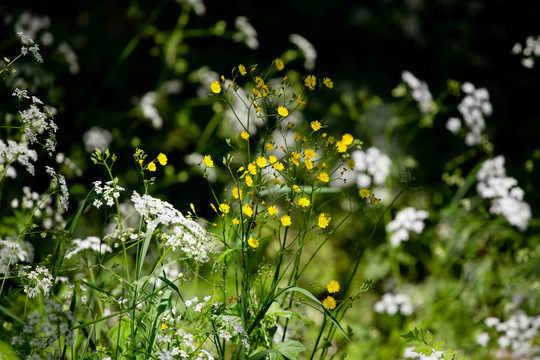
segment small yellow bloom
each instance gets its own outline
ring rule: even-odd
[[[299,186],[297,185],[293,185],[293,191],[296,192],[300,192],[301,190]]]
[[[328,310],[332,310],[336,308],[336,300],[331,296],[329,296],[325,298],[322,303],[324,308]]]
[[[154,172],[156,171],[156,167],[155,163],[151,162],[153,163],[149,163],[147,168],[148,168],[149,171]]]
[[[303,197],[298,200],[298,205],[302,207],[309,207],[311,203],[310,201],[311,200],[306,197]]]
[[[138,162],[141,166],[142,165],[144,161],[143,159],[139,159]]]
[[[159,162],[162,166],[165,166],[166,165],[168,160],[166,155],[162,153],[160,153],[157,158]]]
[[[311,126],[312,130],[316,132],[317,131],[321,129],[322,127],[322,123],[321,125],[320,121],[316,120],[310,123],[310,128]]]
[[[323,182],[328,183],[329,181],[329,175],[325,172],[321,172],[317,177],[317,179]]]
[[[294,137],[295,141],[299,141],[301,139],[301,135],[299,133],[295,132],[294,135]]]
[[[275,63],[277,70],[282,71],[284,67],[284,63],[283,63],[282,59],[278,58],[276,60],[275,58]]]
[[[278,214],[278,210],[276,206],[274,205],[273,205],[267,208],[267,210],[268,214],[272,216],[274,216]]]
[[[354,170],[355,166],[356,165],[354,160],[353,159],[349,159],[347,162],[347,168],[350,170]]]
[[[369,189],[365,188],[361,188],[359,191],[359,196],[362,198],[366,198],[366,199],[370,197],[371,195],[371,193]]]
[[[242,190],[237,187],[234,187],[232,190],[232,194],[235,199],[241,199],[243,195],[243,194]]]
[[[338,152],[343,153],[347,151],[347,146],[343,141],[340,141],[336,142],[336,145]]]
[[[263,157],[258,157],[256,161],[257,166],[259,166],[261,168],[265,167],[267,164],[267,160]]]
[[[234,225],[238,225],[239,224],[239,220],[237,218],[233,218],[235,219],[232,219],[232,224]]]
[[[354,138],[351,134],[347,133],[343,135],[341,141],[347,146],[352,144],[354,140]]]
[[[163,330],[167,328],[167,326],[164,322],[161,326],[161,330]]]
[[[227,204],[223,203],[219,205],[219,210],[223,213],[225,214],[229,213],[230,209],[230,206]]]
[[[247,140],[250,136],[250,134],[248,132],[244,131],[242,131],[241,135],[242,139]]]
[[[248,242],[249,246],[253,248],[257,248],[259,245],[259,240],[252,237],[249,237]]]
[[[297,96],[297,103],[301,104],[305,104],[305,101],[302,101],[302,98],[300,94]]]
[[[214,167],[214,163],[210,155],[205,155],[204,158],[203,162],[204,162],[207,167]]]
[[[253,185],[253,180],[250,175],[246,175],[245,178],[246,184],[248,187],[252,187]]]
[[[240,73],[242,76],[246,75],[246,69],[244,65],[240,64],[238,68]]]
[[[269,142],[270,143],[267,143],[265,147],[267,151],[272,151],[274,149],[273,144]]]
[[[242,208],[242,212],[249,217],[251,217],[253,215],[253,211],[251,207],[247,204],[245,204]]]
[[[270,164],[273,164],[277,162],[277,157],[273,155],[271,155],[270,154],[269,159]]]
[[[330,89],[332,89],[334,85],[331,79],[327,77],[323,79],[323,84]]]
[[[309,88],[311,90],[315,90],[316,82],[316,77],[313,75],[308,75],[305,80],[305,86]]]
[[[291,225],[292,224],[291,217],[288,215],[283,215],[280,220],[282,225],[285,227],[287,227]]]
[[[331,218],[329,214],[325,213],[321,213],[318,218],[318,225],[319,227],[324,229],[325,228],[329,225]]]
[[[335,280],[330,280],[326,287],[328,293],[335,293],[339,292],[340,288],[340,283]]]
[[[313,168],[313,162],[311,160],[307,159],[305,159],[304,162],[306,166],[307,169],[310,170]]]
[[[380,201],[380,199],[379,199],[374,196],[372,196],[370,200],[371,204],[376,205],[378,205]]]
[[[248,172],[252,175],[256,175],[257,171],[257,169],[255,163],[252,163],[248,164]]]
[[[304,151],[304,155],[306,158],[307,159],[312,159],[316,154],[314,150],[312,149],[307,149],[305,150]]]
[[[211,85],[211,91],[217,94],[221,92],[221,86],[218,81],[214,81]]]
[[[277,111],[279,115],[284,117],[288,116],[288,112],[287,108],[283,107],[284,106],[279,106],[277,110]]]
[[[283,171],[284,169],[284,165],[280,162],[276,162],[272,165],[273,167],[273,168],[279,171]]]
[[[215,212],[217,213],[217,210],[214,204],[210,203],[210,205],[214,211]]]

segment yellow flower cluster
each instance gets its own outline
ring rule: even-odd
[[[324,299],[322,303],[324,308],[328,310],[332,310],[336,308],[337,304],[337,303],[334,297],[329,295]],[[329,294],[331,294],[339,292],[340,288],[340,283],[335,280],[330,280],[326,286],[326,289]]]

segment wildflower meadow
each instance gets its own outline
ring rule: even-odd
[[[497,7],[484,0],[467,6],[446,1],[387,2],[390,13],[375,5],[316,4],[263,10],[240,1],[236,7],[199,0],[166,0],[158,2],[76,3],[56,12],[42,4],[0,4],[0,359],[159,359],[273,360],[318,359],[540,359],[540,256],[538,171],[540,156],[536,105],[536,60],[540,55],[540,29],[530,16],[523,16],[522,26],[503,31],[498,16],[483,18],[482,11],[495,15]],[[369,51],[358,53],[347,40],[369,28],[363,43]],[[431,45],[447,36],[442,29],[463,32],[440,49]],[[321,32],[323,18],[335,29],[337,38]],[[278,9],[290,16],[282,24],[276,17]],[[495,66],[488,62],[493,50],[499,58]],[[490,47],[476,46],[474,34]],[[502,63],[512,78],[497,72]]]

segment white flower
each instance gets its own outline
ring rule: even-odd
[[[257,32],[254,27],[250,24],[248,19],[243,16],[238,16],[235,20],[235,26],[239,31],[234,34],[233,35],[232,39],[237,42],[242,42],[243,40],[250,49],[255,50],[259,47],[259,42],[257,38]]]
[[[92,126],[89,130],[85,132],[83,136],[83,140],[85,145],[86,152],[92,153],[96,149],[107,149],[112,141],[113,139],[112,135],[109,131],[96,126]]]
[[[461,128],[461,122],[458,118],[454,117],[450,117],[447,122],[446,124],[446,128],[453,134],[457,134]]]
[[[477,344],[481,345],[482,346],[486,346],[490,339],[489,334],[486,332],[482,332],[484,333],[479,334],[476,339]]]
[[[411,95],[418,103],[420,110],[421,114],[427,114],[431,112],[435,105],[433,101],[433,98],[426,83],[416,78],[413,74],[408,71],[402,71],[402,80],[408,85],[411,90]]]
[[[382,296],[381,300],[374,304],[374,310],[378,313],[386,313],[392,316],[399,312],[406,316],[412,314],[414,309],[409,296],[405,294],[399,294],[386,293]]]
[[[289,37],[289,41],[298,47],[301,51],[305,59],[304,63],[304,67],[308,70],[313,70],[317,56],[317,52],[312,44],[306,39],[300,35],[296,34],[291,34]]]
[[[74,239],[72,242],[74,249],[67,253],[65,257],[69,259],[81,251],[89,249],[96,252],[102,254],[106,252],[112,253],[112,249],[107,244],[103,243],[99,237],[94,236],[90,236],[83,240],[81,239]]]
[[[144,94],[140,100],[139,105],[144,117],[148,119],[152,122],[152,126],[156,129],[161,129],[163,122],[163,120],[159,113],[159,112],[155,105],[158,99],[158,95],[155,91],[151,91]]]
[[[411,231],[420,234],[423,230],[425,226],[423,221],[429,217],[429,213],[424,210],[417,210],[412,207],[407,207],[397,213],[394,219],[388,223],[386,229],[389,234],[390,232],[390,244],[394,247],[398,246],[400,243],[409,239],[409,235]]]

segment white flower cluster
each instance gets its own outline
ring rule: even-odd
[[[53,278],[48,269],[42,266],[38,266],[32,271],[30,266],[21,266],[19,273],[19,277],[28,279],[29,283],[24,286],[24,292],[27,293],[29,298],[33,298],[42,293],[46,299],[49,297],[49,293],[53,284]]]
[[[139,102],[139,107],[142,111],[143,117],[151,121],[152,125],[155,129],[161,129],[163,122],[163,120],[159,113],[158,109],[155,105],[158,99],[158,92],[151,91],[144,94],[141,98]]]
[[[461,90],[466,94],[458,106],[458,110],[462,116],[465,124],[468,129],[465,139],[465,143],[469,146],[474,146],[480,144],[485,127],[485,121],[484,116],[490,116],[493,110],[489,98],[489,94],[486,88],[482,88],[476,89],[474,85],[468,81],[462,84]],[[454,134],[458,133],[462,126],[460,119],[456,117],[450,117],[446,125],[447,129]]]
[[[231,340],[234,336],[238,335],[239,336],[243,346],[247,349],[251,349],[250,348],[249,338],[246,332],[242,326],[241,320],[239,316],[222,315],[219,319],[221,323],[218,333],[219,337],[227,341]]]
[[[51,177],[51,186],[53,189],[60,188],[60,195],[58,199],[58,206],[64,210],[64,211],[68,211],[69,201],[69,193],[66,182],[65,178],[62,174],[57,174],[53,168],[46,166],[46,170],[47,174]]]
[[[23,186],[23,195],[21,199],[15,198],[11,201],[11,206],[13,209],[32,210],[32,215],[35,222],[37,218],[42,220],[42,226],[46,229],[51,229],[56,225],[61,227],[65,226],[65,220],[62,215],[65,211],[60,201],[57,202],[58,207],[52,206],[52,198],[47,194],[40,194],[34,191],[33,192],[29,186]]]
[[[172,226],[170,233],[164,233],[163,237],[165,241],[165,245],[172,247],[173,252],[178,247],[189,256],[200,262],[206,262],[209,258],[209,254],[215,252],[213,244],[203,228],[197,222],[185,218],[180,211],[176,210],[170,203],[154,198],[149,195],[140,196],[137,192],[134,192],[131,198],[137,212],[145,219],[147,226],[151,226],[152,220],[158,218],[161,224],[165,226]]]
[[[499,215],[503,215],[511,225],[515,226],[522,231],[526,230],[531,216],[531,210],[529,205],[523,201],[524,192],[521,188],[517,186],[517,180],[506,176],[506,171],[504,166],[505,160],[503,156],[499,155],[497,157],[484,161],[476,176],[478,182],[477,187],[477,191],[483,198],[492,199],[489,211],[493,214]]]
[[[171,335],[167,334],[161,335],[160,333],[156,338],[156,342],[168,348],[156,352],[157,358],[161,360],[185,359],[204,360],[214,360],[214,357],[207,351],[203,349],[198,349],[194,336],[181,330],[177,330],[174,334],[174,343],[179,346],[171,346],[173,339]]]
[[[0,139],[0,165],[3,165],[7,167],[15,161],[26,168],[26,169],[31,175],[35,175],[35,168],[33,163],[32,165],[32,161],[37,161],[38,157],[36,151],[28,148],[28,144],[25,142],[18,143],[12,140],[7,140],[7,143]]]
[[[18,98],[22,101],[24,99],[31,99],[32,103],[28,109],[19,112],[24,134],[22,142],[27,142],[33,143],[38,142],[37,135],[41,134],[45,131],[49,131],[48,136],[44,147],[48,150],[50,155],[55,151],[56,143],[56,136],[57,126],[53,120],[52,111],[46,107],[40,99],[34,96],[30,97],[25,90],[15,89],[12,95]]]
[[[385,293],[380,300],[374,306],[374,310],[378,313],[386,313],[390,315],[394,315],[398,312],[406,316],[411,315],[414,309],[410,298],[408,295],[399,293],[395,294],[389,293]]]
[[[21,48],[21,54],[23,55],[27,55],[29,51],[30,52],[38,62],[42,63],[43,59],[39,52],[39,45],[34,42],[32,38],[22,32],[18,32],[17,35],[18,35],[23,46]]]
[[[83,136],[83,140],[85,145],[85,148],[88,153],[91,153],[95,151],[95,149],[108,149],[111,142],[112,142],[113,138],[112,134],[109,131],[96,126],[92,126],[89,130],[85,132]]]
[[[521,62],[523,66],[529,68],[533,68],[535,63],[533,56],[540,56],[540,35],[536,36],[528,36],[525,41],[525,47],[520,43],[516,43],[511,50],[512,54],[516,55],[520,54],[524,56]]]
[[[356,181],[358,188],[367,188],[373,185],[383,185],[390,172],[391,161],[390,158],[375,147],[369,147],[366,151],[360,150],[356,150],[351,153],[351,158],[355,163],[355,169],[351,172],[356,179]]]
[[[187,300],[185,302],[185,306],[187,307],[191,307],[193,311],[200,313],[205,305],[206,305],[211,298],[211,296],[206,296],[201,303],[198,298],[199,297],[194,297],[193,299]]]
[[[205,15],[206,11],[206,9],[203,0],[176,0],[181,3],[185,3],[189,4],[193,7],[193,11],[199,16],[201,16]]]
[[[298,47],[302,53],[304,57],[304,66],[307,70],[311,70],[315,67],[315,63],[317,56],[317,52],[312,44],[306,39],[300,35],[296,34],[291,34],[289,37],[289,41]]]
[[[15,240],[11,238],[7,238],[5,239],[0,239],[0,274],[8,274],[10,269],[16,264],[20,262],[32,262],[34,257],[34,249],[31,243],[24,241],[23,239]]]
[[[94,190],[98,195],[103,194],[103,198],[94,200],[93,205],[97,208],[103,205],[103,200],[105,200],[106,204],[111,207],[115,205],[115,199],[118,199],[120,195],[120,191],[124,191],[124,188],[116,184],[112,180],[107,182],[102,187],[102,181],[93,181],[94,186]]]
[[[235,20],[235,27],[239,30],[233,35],[232,39],[237,42],[244,42],[250,49],[255,50],[259,47],[259,42],[257,38],[257,32],[253,26],[252,26],[247,18],[243,16],[238,16]]]
[[[521,310],[512,315],[507,321],[501,322],[497,317],[490,317],[485,319],[486,326],[491,329],[492,335],[495,339],[499,348],[495,355],[497,359],[526,359],[540,360],[540,346],[538,346],[538,339],[540,324],[540,316],[529,317]],[[482,346],[487,346],[491,338],[489,332],[485,332],[477,336],[477,343]]]
[[[410,233],[412,231],[418,234],[422,232],[425,226],[424,221],[429,217],[429,213],[424,210],[418,210],[413,207],[407,207],[397,213],[394,219],[387,224],[386,230],[390,235],[390,243],[393,247],[397,247],[400,243],[409,239]]]
[[[79,252],[89,249],[96,252],[102,254],[106,252],[112,253],[112,249],[106,244],[101,242],[101,238],[94,236],[90,236],[85,239],[74,239],[72,242],[72,246],[74,246],[73,250],[72,250],[66,254],[65,258],[69,259]]]
[[[433,98],[426,83],[420,80],[414,76],[411,72],[407,71],[403,71],[401,75],[403,80],[408,86],[411,90],[411,95],[418,103],[420,110],[421,114],[428,114],[433,110],[435,105],[433,101]]]

